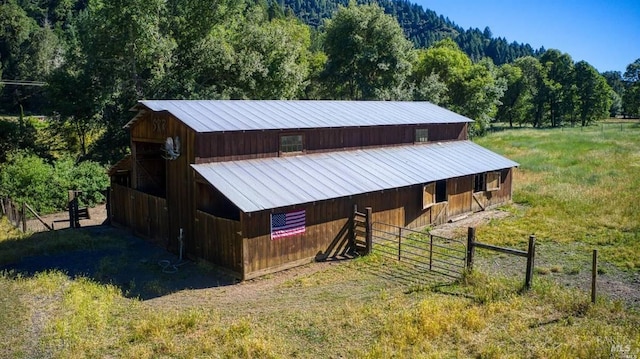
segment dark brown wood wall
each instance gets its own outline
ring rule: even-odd
[[[151,195],[123,186],[113,184],[110,192],[111,198],[111,211],[112,221],[117,224],[129,228],[137,235],[150,239],[160,245],[166,247],[168,239],[168,213],[165,199]]]
[[[422,209],[422,185],[408,187],[319,202],[311,204],[278,209],[274,213],[284,213],[302,209],[306,209],[306,232],[300,235],[273,240],[270,237],[270,211],[256,212],[249,215],[242,213],[243,273],[245,279],[250,278],[304,263],[323,255],[335,248],[340,247],[340,243],[347,240],[349,218],[350,218],[355,204],[362,210],[369,205],[373,210],[373,221],[383,223],[414,228],[434,224],[444,223],[452,216],[471,211],[471,196],[473,176],[467,176],[449,180],[447,185],[449,192],[449,201],[436,204],[426,209]]]
[[[193,170],[189,167],[195,160],[195,132],[172,116],[164,112],[146,112],[131,126],[132,158],[136,156],[136,143],[156,143],[161,144],[169,137],[179,137],[181,144],[181,155],[175,160],[166,160],[166,199],[168,211],[168,249],[175,252],[179,251],[178,240],[181,227],[183,231],[184,249],[187,255],[196,257],[194,225],[195,213],[195,186]],[[137,168],[134,160],[132,172],[135,179]],[[136,183],[132,183],[132,187],[136,188]]]
[[[216,217],[200,210],[196,211],[195,226],[196,235],[195,254],[198,257],[228,269],[238,274],[239,277],[242,272],[242,243],[240,239],[241,223],[237,221]]]
[[[219,133],[198,133],[196,139],[196,162],[200,163],[239,160],[255,158],[274,157],[278,156],[279,150],[279,136],[285,134],[302,134],[304,138],[305,153],[312,153],[361,148],[413,144],[416,128],[429,128],[429,141],[467,140],[467,123],[460,124],[435,124],[424,126],[413,125],[349,128],[305,129],[297,131],[293,130],[281,131],[254,131]]]
[[[449,179],[447,182],[447,191],[448,205],[447,214],[450,218],[471,211],[472,203],[472,197],[474,176],[466,176],[453,179]]]

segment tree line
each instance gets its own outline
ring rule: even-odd
[[[574,62],[569,55],[554,49],[533,52],[526,48],[496,62],[486,51],[503,53],[501,39],[492,39],[490,30],[462,32],[449,21],[406,1],[378,1],[383,6],[350,4],[333,9],[331,19],[320,22],[336,2],[327,1],[235,0],[65,0],[3,0],[0,4],[0,55],[2,79],[25,79],[46,82],[44,87],[3,86],[0,99],[0,111],[7,113],[31,112],[48,115],[53,138],[62,133],[67,148],[81,157],[105,163],[114,163],[127,152],[128,137],[122,126],[132,117],[128,109],[140,99],[292,99],[425,100],[441,105],[474,119],[473,134],[482,134],[493,120],[513,125],[560,126],[567,124],[587,125],[612,114],[638,115],[640,59],[632,64],[624,75],[617,73],[600,74],[585,61]],[[424,40],[417,39],[400,23],[430,23],[421,20],[425,15],[440,30],[426,31]],[[28,121],[21,120],[21,124],[3,135],[13,138],[24,138]],[[0,149],[0,158],[30,141],[10,141]],[[396,11],[395,17],[384,12],[391,4],[397,9],[411,8],[413,12]],[[465,36],[482,40],[482,46],[472,45],[473,41],[459,42]],[[322,10],[311,17],[309,3]],[[316,26],[309,25],[311,18],[318,19]]]

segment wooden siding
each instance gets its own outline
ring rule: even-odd
[[[304,152],[308,154],[329,151],[412,144],[415,139],[415,128],[427,128],[429,132],[429,141],[467,140],[467,123],[460,124],[446,124],[422,126],[413,125],[352,128],[307,129],[295,131],[256,131],[221,133],[201,133],[196,135],[196,163],[243,160],[254,158],[277,157],[279,153],[279,137],[284,134],[302,134],[304,138]]]
[[[475,176],[466,176],[447,180],[448,216],[453,217],[471,211],[472,203],[473,181]]]
[[[167,246],[168,239],[167,235],[168,213],[165,199],[157,197],[122,186],[113,183],[110,193],[111,197],[111,211],[112,221],[122,226],[128,227],[137,235],[150,239],[163,247]]]
[[[240,222],[217,217],[198,210],[196,214],[195,234],[197,239],[195,246],[195,255],[199,258],[201,258],[231,270],[239,275],[242,271],[242,245],[240,233],[241,227]]]
[[[181,144],[181,155],[175,160],[165,160],[165,170],[166,202],[168,210],[168,250],[178,252],[178,239],[181,229],[183,229],[184,250],[188,257],[196,257],[194,228],[195,204],[194,175],[190,166],[195,160],[195,133],[183,123],[166,113],[148,112],[141,117],[131,128],[132,158],[136,158],[136,145],[141,143],[148,144],[162,144],[169,137],[179,137]],[[137,178],[137,167],[134,161],[133,172],[133,178]],[[131,186],[137,189],[138,183],[133,182]]]
[[[242,213],[243,257],[243,277],[246,279],[272,272],[335,254],[329,252],[335,248],[342,248],[347,238],[350,218],[355,204],[362,210],[366,207],[373,207],[373,221],[414,228],[443,223],[455,215],[471,211],[471,196],[473,175],[449,180],[447,186],[449,192],[449,201],[435,204],[423,210],[423,185],[419,185],[343,198],[278,209],[274,213],[284,213],[302,209],[306,209],[306,230],[304,234],[274,240],[270,239],[270,211],[257,212],[249,215]]]

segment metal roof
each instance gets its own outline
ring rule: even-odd
[[[428,102],[374,101],[263,100],[147,100],[139,102],[132,110],[143,111],[167,111],[197,132],[213,132],[259,130],[318,128],[393,125],[472,122],[471,119]],[[129,127],[139,119],[138,114],[124,127]]]
[[[333,152],[289,157],[279,157],[192,165],[196,172],[217,189],[245,213],[354,195],[426,183],[434,181],[518,166],[517,163],[469,141],[454,141],[441,143]]]

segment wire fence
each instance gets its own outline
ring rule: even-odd
[[[553,129],[570,132],[601,133],[619,133],[629,131],[640,131],[640,120],[635,119],[626,120],[620,119],[618,120],[605,121],[586,126],[582,126],[579,124],[572,124],[568,123],[558,127],[549,127],[535,128],[542,130],[553,130]],[[492,123],[488,129],[490,133],[508,130],[529,129],[535,129],[530,125],[521,125],[515,124],[511,126],[507,123]]]

